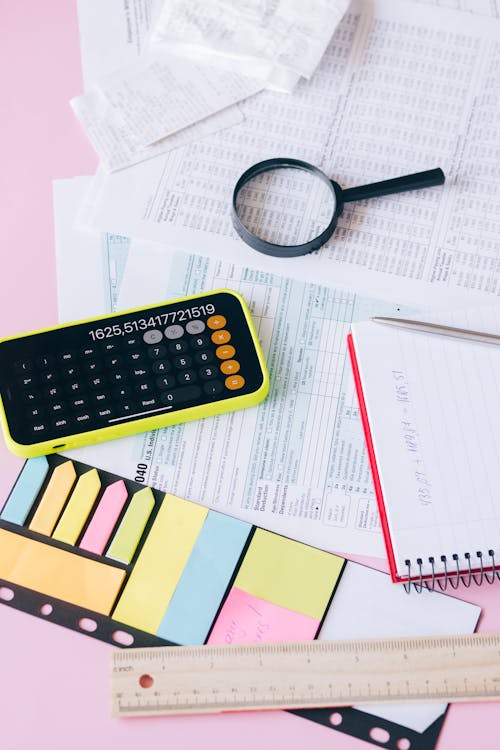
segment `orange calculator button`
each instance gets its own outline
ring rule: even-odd
[[[228,343],[231,339],[231,334],[226,330],[218,330],[211,334],[211,338],[214,344],[224,344]]]
[[[221,315],[215,315],[207,318],[207,325],[210,329],[214,330],[222,328],[226,325],[226,318]]]
[[[232,375],[237,373],[240,369],[240,363],[234,359],[230,359],[223,362],[220,366],[222,373],[226,375]]]
[[[234,375],[226,378],[225,383],[226,387],[230,390],[236,390],[240,389],[244,386],[245,382],[244,378],[239,375]]]
[[[220,359],[227,360],[233,358],[236,352],[235,348],[231,345],[225,345],[217,347],[216,352],[216,356]]]

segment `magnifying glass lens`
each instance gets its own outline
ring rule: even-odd
[[[318,174],[301,168],[277,167],[256,174],[244,183],[236,196],[235,207],[238,218],[247,230],[263,241],[284,246],[300,245],[316,238],[328,227],[334,216],[336,208],[336,198],[331,186]]]

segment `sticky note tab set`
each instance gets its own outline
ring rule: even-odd
[[[169,643],[188,644],[302,640],[315,638],[345,564],[343,559],[187,501],[54,453],[27,460],[0,514],[0,601],[39,616],[112,643],[139,646]]]

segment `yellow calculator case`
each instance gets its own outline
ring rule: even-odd
[[[33,457],[252,406],[264,399],[269,389],[269,380],[263,356],[247,305],[241,295],[231,290],[223,289],[41,330],[0,340],[0,421],[7,445],[12,452],[23,457]]]

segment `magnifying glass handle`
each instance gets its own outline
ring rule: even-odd
[[[445,180],[444,172],[439,168],[403,176],[349,189],[342,190],[342,197],[344,202],[350,202],[360,200],[417,189],[439,185],[443,184]]]

